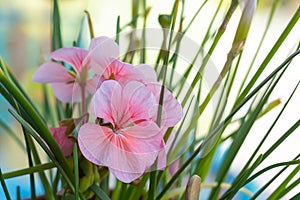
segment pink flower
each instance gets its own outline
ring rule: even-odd
[[[49,130],[52,134],[54,138],[64,155],[66,157],[70,156],[72,153],[74,142],[70,139],[67,137],[66,132],[68,127],[64,126],[61,125],[57,128],[52,128],[54,127],[49,128]]]
[[[114,80],[118,81],[121,85],[125,85],[131,81],[138,81],[143,83],[152,82],[156,82],[157,80],[156,72],[154,70],[151,66],[145,64],[141,64],[136,66],[134,66],[128,63],[122,62],[118,60],[116,55],[119,51],[117,43],[113,42],[115,41],[107,38],[107,44],[114,44],[109,47],[103,47],[102,43],[93,46],[93,53],[89,54],[93,63],[92,68],[97,75],[94,80],[98,89],[103,82],[103,81],[108,80]],[[112,53],[101,54],[98,52],[102,52],[104,48],[109,50]],[[113,58],[111,54],[115,55]]]
[[[157,87],[152,85],[148,87],[142,83],[136,81],[132,81],[123,86],[116,81],[112,80],[108,80],[103,82],[93,97],[91,104],[91,110],[97,117],[103,119],[104,123],[100,125],[89,123],[83,125],[80,129],[78,135],[78,142],[82,153],[87,159],[96,164],[102,166],[107,166],[110,170],[112,174],[122,181],[128,183],[134,180],[143,174],[155,161],[160,151],[164,150],[165,144],[163,140],[163,136],[166,130],[166,127],[159,128],[153,119],[155,119],[153,110],[158,108],[156,96],[153,92],[157,92]],[[163,117],[165,124],[173,124],[173,117]],[[178,112],[174,118],[180,118],[181,112]],[[168,103],[172,102],[166,98]]]
[[[64,102],[78,102],[82,100],[81,90],[84,89],[92,94],[95,90],[95,87],[93,79],[87,79],[89,72],[91,68],[97,69],[97,73],[103,73],[106,67],[99,64],[107,63],[107,65],[113,61],[119,54],[118,50],[118,46],[110,39],[106,37],[99,37],[92,40],[88,51],[77,47],[63,48],[59,49],[55,51],[50,54],[50,58],[57,61],[61,61],[69,64],[72,68],[71,70],[67,70],[64,66],[58,63],[51,61],[42,64],[40,68],[36,71],[33,77],[33,81],[41,83],[50,83],[53,91],[56,97],[60,100]]]

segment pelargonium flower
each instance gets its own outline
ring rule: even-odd
[[[73,142],[69,137],[68,139],[67,131],[68,127],[66,126],[62,126],[62,124],[60,124],[59,127],[55,128],[54,127],[50,127],[49,130],[53,136],[58,145],[63,153],[64,156],[67,157],[71,155],[72,153],[73,148],[74,144],[74,140]]]
[[[94,80],[98,88],[104,80],[114,80],[118,81],[121,85],[125,85],[131,81],[138,81],[143,83],[152,82],[156,82],[157,80],[156,72],[154,70],[151,66],[145,64],[141,64],[134,66],[131,64],[119,61],[117,58],[113,59],[110,54],[101,54],[99,58],[99,52],[101,52],[104,46],[100,43],[101,44],[95,45],[93,53],[91,53],[91,60],[97,60],[97,64],[92,65],[92,68],[97,75]],[[114,42],[114,40],[107,38],[107,42],[110,44],[115,44],[110,47],[110,52],[118,53],[119,49],[118,44]]]
[[[62,48],[55,51],[50,54],[50,58],[57,61],[61,61],[69,64],[72,68],[71,70],[67,70],[64,66],[56,62],[50,61],[43,64],[40,67],[35,73],[33,77],[33,81],[40,83],[50,83],[53,91],[56,97],[60,100],[64,102],[78,102],[82,100],[82,89],[91,93],[95,92],[95,87],[93,79],[87,79],[91,68],[97,68],[97,73],[103,73],[106,66],[101,67],[100,62],[101,64],[105,63],[108,65],[111,61],[117,57],[119,53],[118,48],[114,42],[106,37],[97,37],[99,38],[94,38],[91,42],[89,50],[85,50],[77,47]]]
[[[156,98],[157,86],[149,87],[141,82],[133,81],[129,82],[124,86],[114,80],[108,80],[103,82],[93,97],[91,104],[91,110],[96,117],[103,119],[103,123],[99,125],[91,123],[84,124],[80,129],[78,135],[78,141],[81,152],[87,159],[96,164],[102,166],[107,166],[112,174],[122,181],[127,183],[133,181],[144,173],[155,161],[160,151],[164,150],[165,144],[163,138],[165,131],[166,133],[167,126],[158,127],[155,121],[154,110],[158,108],[158,102]],[[181,108],[174,96],[173,99],[166,98],[166,103],[171,107],[177,103],[179,112],[172,117],[163,116],[164,125],[170,125],[178,122],[182,114]],[[168,110],[164,110],[163,115],[168,115]],[[170,108],[166,104],[166,108]],[[177,109],[176,105],[174,108]]]

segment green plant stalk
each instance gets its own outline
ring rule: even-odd
[[[17,196],[17,200],[21,200],[21,197],[20,186],[17,186],[17,192],[16,190]]]
[[[189,95],[192,91],[195,86],[200,78],[202,73],[205,68],[205,67],[209,60],[210,56],[213,52],[221,37],[226,30],[227,24],[229,23],[230,19],[238,4],[238,0],[232,0],[231,3],[230,7],[227,12],[225,17],[221,25],[218,30],[216,37],[214,39],[213,43],[210,48],[206,56],[205,56],[200,68],[194,78],[190,88],[188,90],[187,94],[183,100],[181,104],[184,107],[189,97]],[[199,114],[195,113],[192,118],[193,119],[194,119],[190,125],[189,126],[187,130],[179,142],[177,146],[178,148],[175,149],[175,152],[177,152],[179,147],[183,145],[186,142],[188,134],[197,124],[198,120],[202,113],[202,112]],[[201,51],[201,49],[199,49],[194,59],[188,69],[184,74],[184,78],[187,78],[197,58]],[[183,87],[183,83],[179,89],[178,96],[181,92]],[[213,18],[213,20],[214,20],[217,14],[218,8]],[[205,44],[205,40],[203,40],[202,45],[204,45]],[[201,86],[198,93],[201,93]],[[178,82],[184,82],[183,79]],[[209,29],[206,34],[208,35]]]
[[[157,120],[156,122],[159,128],[161,126],[162,112],[163,103],[164,97],[165,88],[167,72],[167,67],[169,63],[169,59],[170,51],[169,53],[171,46],[173,33],[175,26],[178,10],[179,4],[179,0],[175,0],[172,13],[172,21],[169,39],[168,47],[166,51],[166,55],[164,58],[162,70],[163,75],[163,79],[160,94],[159,101],[159,105],[157,113]],[[156,197],[157,183],[157,173],[154,168],[150,173],[150,180],[149,189],[148,200],[152,200]],[[155,161],[154,166],[156,166],[156,162]]]
[[[247,101],[248,101],[248,97],[251,97],[260,90],[261,86],[262,87],[271,79],[281,70],[285,67],[286,63],[287,64],[295,57],[300,53],[300,50],[298,50],[293,53],[279,66],[266,78],[247,96],[238,104],[234,106],[234,108],[231,113],[234,113],[238,111],[239,108],[240,110],[241,105]],[[189,125],[186,130],[184,134],[188,134],[193,128],[196,125],[197,121],[198,120],[193,120]],[[194,119],[198,119],[201,115],[201,113],[199,109],[198,108],[198,112],[195,114],[194,114],[192,118]]]
[[[203,148],[204,155],[208,148],[209,154],[204,156],[206,157],[201,157],[197,163],[196,166],[195,174],[196,174],[201,177],[202,180],[205,180],[208,173],[209,172],[211,163],[219,144],[222,140],[221,141],[221,136],[225,128],[225,127],[209,142],[210,143]],[[224,96],[227,96],[228,90],[230,90],[230,88],[228,89],[226,93],[225,94],[226,87],[229,81],[230,77],[228,74],[221,93],[222,94],[217,104],[218,105],[213,116],[213,120],[211,123],[209,131],[210,133],[216,125],[220,122],[221,118],[222,117],[225,110],[226,103],[222,101],[227,101],[225,100],[227,99],[224,100]]]
[[[39,176],[43,184],[43,186],[45,190],[45,194],[49,200],[52,199],[54,200],[55,198],[55,194],[54,194],[52,189],[46,176],[44,171],[40,171],[39,174]],[[29,146],[31,147],[32,153],[34,158],[35,164],[41,164],[41,161],[38,154],[37,150],[33,141],[29,134],[24,126],[23,125],[24,132],[25,130],[24,134],[27,134]]]
[[[20,115],[13,110],[8,109],[10,110],[9,111],[24,127],[39,144],[43,149],[56,166],[62,175],[66,182],[69,186],[72,192],[73,191],[74,193],[75,189],[73,184],[74,180],[74,179],[72,180],[68,177],[67,172],[65,172],[61,165],[61,163],[59,163],[55,157],[55,156],[51,150],[49,149],[49,145],[46,145],[45,140],[42,140],[38,134]],[[79,193],[81,199],[83,199],[82,195],[83,194]],[[69,173],[71,172],[69,171],[68,171]]]
[[[238,4],[238,1],[236,0],[232,0],[230,7],[227,12],[225,18],[220,26],[212,44],[208,52],[204,58],[202,63],[198,71],[191,84],[191,86],[187,92],[186,94],[190,94],[192,91],[192,90],[201,77],[202,74],[209,60],[209,59],[213,52],[220,39],[224,33],[226,29],[227,25],[230,20],[232,15],[236,8]],[[185,105],[187,100],[188,100],[188,95],[186,95],[182,102],[183,107]]]
[[[233,183],[234,187],[229,189],[222,197],[227,198],[233,198],[233,197],[238,190],[242,185],[242,184],[247,177],[249,177],[252,172],[256,167],[257,166],[252,165],[248,171],[247,169],[250,164],[256,153],[255,151],[255,154],[251,155],[253,156],[253,158],[251,157],[246,164],[243,169],[234,181]],[[288,67],[290,63],[291,62],[289,62],[279,76],[275,81],[271,87],[272,82],[271,84],[270,82],[271,89],[267,88],[268,92],[264,98],[266,103],[268,98],[281,78],[285,72]],[[259,164],[264,160],[264,156],[261,156],[254,162]],[[259,115],[255,118],[257,119],[259,116]],[[274,78],[273,81],[275,78],[274,76]],[[261,99],[260,101],[262,101]],[[258,161],[259,159],[259,163]],[[264,142],[264,139],[263,140]]]
[[[120,26],[120,16],[119,14],[117,18],[116,29],[116,38],[115,42],[118,44],[119,44],[120,36],[121,29]]]
[[[0,180],[4,193],[7,200],[11,200],[11,198],[6,185],[5,182],[2,172],[1,167],[0,169]]]
[[[255,200],[270,184],[276,180],[279,176],[280,175],[289,167],[287,166],[285,167],[281,170],[274,176],[273,176],[271,180],[269,181],[254,194],[251,198],[251,200]],[[292,160],[295,160],[299,158],[300,154],[299,154]],[[300,166],[295,167],[297,168]]]
[[[298,165],[289,175],[280,185],[276,190],[272,192],[271,196],[269,196],[269,199],[278,199],[280,198],[282,193],[286,190],[286,187],[291,180],[295,177],[300,170],[300,165]],[[285,169],[288,167],[283,168]]]
[[[233,107],[234,107],[240,103],[245,97],[249,92],[253,86],[256,82],[259,77],[266,67],[277,51],[281,45],[285,40],[288,35],[298,21],[300,17],[300,5],[297,10],[282,33],[270,51],[258,69],[246,87],[239,96],[236,101]]]
[[[218,172],[215,180],[218,184],[216,188],[215,188],[211,191],[209,199],[217,199],[220,191],[221,189],[220,184],[223,182],[236,155],[244,141],[252,126],[268,98],[268,96],[272,93],[270,93],[263,98],[259,104],[251,114],[250,113],[247,120],[242,124],[233,141],[225,157],[221,167]]]
[[[262,36],[260,40],[259,44],[257,48],[254,56],[248,69],[240,87],[237,94],[240,94],[241,90],[242,90],[247,79],[252,68],[260,50],[267,33],[271,24],[272,20],[276,10],[278,7],[280,0],[275,0],[275,1],[272,5],[271,12],[270,12],[268,20],[266,25]]]
[[[36,165],[35,166],[23,169],[17,170],[10,172],[4,173],[3,176],[4,179],[14,178],[20,176],[27,175],[31,173],[35,173],[44,171],[56,167],[54,163],[52,162],[50,163],[48,163]]]
[[[277,163],[269,166],[261,170],[253,175],[249,178],[247,180],[243,185],[243,186],[247,184],[255,179],[262,174],[272,169],[283,166],[287,166],[300,164],[300,160],[292,160],[294,161],[283,162]],[[295,125],[299,126],[300,122],[300,119]]]
[[[90,13],[86,10],[84,11],[87,17],[89,29],[90,34],[90,38],[93,39],[95,37],[93,25]]]
[[[245,165],[238,176],[237,176],[233,182],[234,187],[229,189],[222,197],[227,198],[233,198],[234,194],[237,192],[239,187],[246,178],[251,175],[250,174],[249,171],[252,172],[251,170],[248,170],[248,168],[254,158],[260,147],[263,143],[267,137],[267,136],[272,129],[272,125],[271,127],[256,150],[255,151]],[[272,92],[284,73],[288,67],[290,63],[290,61],[285,68],[281,73],[277,79],[275,81],[270,89],[269,88],[270,87],[272,83],[271,82],[267,90],[269,90],[268,91],[266,95],[265,102],[266,102],[269,96]],[[261,163],[264,160],[262,156],[260,159],[259,157]],[[259,115],[256,117],[256,121],[258,119]],[[256,163],[258,160],[258,159],[254,162]],[[249,169],[252,169],[253,168],[253,164],[252,167]],[[272,81],[275,79],[275,76],[274,79]],[[260,102],[262,101],[261,99]],[[276,123],[275,121],[274,124]]]
[[[73,180],[73,176],[69,169],[68,165],[64,156],[47,127],[44,123],[44,122],[39,116],[20,92],[4,75],[2,70],[0,70],[0,80],[3,85],[14,97],[19,104],[35,123],[35,124],[38,129],[37,131],[47,144],[53,153],[55,157],[60,164],[62,168],[70,179]]]
[[[110,200],[110,199],[107,195],[100,187],[95,184],[93,184],[90,188],[96,195],[96,196],[102,200]]]
[[[248,160],[247,162],[239,174],[240,175],[237,175],[233,183],[233,185],[236,185],[238,181],[240,181],[244,174],[243,172],[246,171],[253,160],[261,147],[272,130],[275,125],[278,121],[281,115],[290,101],[295,92],[297,87],[298,87],[298,83],[297,85],[287,101],[282,109],[276,118],[271,126],[267,132],[264,136],[264,137],[259,144]],[[224,195],[226,195],[225,193]]]
[[[299,178],[296,180],[291,184],[284,190],[280,193],[279,198],[281,198],[286,194],[292,190],[294,188],[300,184],[300,178]],[[295,200],[297,200],[297,198],[298,197],[293,197],[293,199],[295,198]],[[299,192],[297,196],[299,197]],[[269,198],[272,200],[274,199]]]
[[[79,171],[78,162],[78,158],[77,143],[75,143],[73,149],[73,156],[74,172],[74,184],[75,190],[74,195],[74,199],[77,200],[79,199]]]
[[[267,83],[288,63],[296,56],[300,53],[299,49],[298,51],[296,51],[292,54],[278,67],[253,90],[249,95],[245,97],[241,103],[236,106],[232,112],[211,132],[204,142],[199,145],[198,147],[193,153],[182,165],[164,188],[159,194],[157,197],[157,200],[161,199],[162,197],[165,193],[173,184],[178,177],[190,163],[198,154],[204,145],[216,134],[225,126],[226,126],[231,119],[240,109],[246,103]],[[187,131],[191,130],[190,128],[193,123],[192,121],[190,125],[187,129]]]

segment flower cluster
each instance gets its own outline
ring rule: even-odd
[[[169,90],[164,89],[162,107],[160,104],[160,99],[162,87],[158,81],[154,70],[150,65],[142,64],[135,66],[118,60],[119,54],[119,49],[117,44],[113,40],[106,37],[93,38],[88,51],[75,47],[58,49],[50,54],[50,58],[56,61],[60,61],[70,65],[69,68],[57,62],[52,61],[44,63],[36,72],[33,77],[33,81],[41,83],[50,83],[56,97],[63,102],[80,102],[84,103],[89,94],[93,95],[90,104],[90,111],[95,117],[95,123],[88,122],[83,124],[79,130],[77,139],[80,150],[83,156],[91,162],[97,165],[108,167],[111,173],[120,180],[127,183],[132,181],[144,174],[154,163],[158,169],[163,169],[166,164],[166,145],[164,140],[164,136],[168,128],[176,125],[182,116],[182,107]],[[61,137],[54,135],[59,145],[67,155],[71,154],[65,149],[71,147],[68,141],[68,147],[64,146],[61,140],[66,141]],[[64,135],[65,129],[60,127],[58,132],[51,129],[53,134],[60,132]]]

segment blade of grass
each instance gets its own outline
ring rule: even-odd
[[[248,168],[249,166],[259,149],[262,144],[265,140],[268,135],[272,129],[273,128],[271,125],[271,127],[256,150],[254,152],[241,171],[238,176],[234,180],[232,185],[235,187],[231,188],[223,194],[221,198],[233,198],[233,197],[236,193],[238,190],[238,188],[242,186],[242,184],[248,176],[250,176],[251,173],[249,172],[253,172],[250,169],[254,170],[253,165],[252,166],[248,171]],[[288,67],[290,63],[289,61],[284,69],[279,75],[272,85],[272,87],[270,82],[270,90],[268,87],[268,91],[266,95],[265,101],[265,103],[279,81],[282,77]],[[259,115],[256,117],[256,121],[258,119]],[[261,161],[261,162],[264,160],[262,156]],[[264,100],[260,100],[261,103]],[[275,124],[276,122],[272,123]],[[255,164],[257,161],[256,159]]]
[[[102,200],[110,200],[110,199],[107,195],[100,187],[95,184],[93,184],[90,188],[96,195],[96,196]]]
[[[0,180],[4,193],[7,200],[11,200],[11,198],[9,193],[4,179],[3,176],[1,168],[0,169]]]
[[[61,28],[60,23],[61,25],[60,18],[60,14],[59,10],[58,1],[56,0],[53,1],[53,5],[52,22],[52,51],[56,50],[60,48],[62,48],[62,41],[61,32]]]
[[[240,94],[241,90],[242,90],[247,79],[252,68],[260,50],[262,45],[270,26],[274,16],[275,12],[278,7],[278,6],[281,1],[280,0],[276,0],[272,3],[272,7],[269,15],[268,20],[265,27],[263,34],[261,38],[258,46],[256,50],[255,54],[247,71],[245,76],[244,77],[240,87],[237,94]]]
[[[210,133],[204,142],[199,145],[190,156],[182,165],[164,188],[159,194],[156,199],[161,199],[164,194],[173,184],[178,177],[190,163],[198,154],[202,149],[205,144],[210,141],[211,138],[220,131],[223,127],[227,125],[229,120],[242,108],[245,103],[246,103],[267,83],[283,68],[297,55],[300,53],[299,49],[298,51],[296,51],[292,54],[278,67],[253,90],[248,96],[244,98],[242,102],[240,102],[224,120]],[[191,130],[192,125],[194,125],[192,121],[185,132],[185,133],[190,130]]]
[[[237,99],[235,104],[234,107],[240,103],[249,92],[253,86],[256,82],[259,77],[275,54],[281,45],[285,40],[288,35],[300,18],[300,5],[297,10],[280,36],[266,57],[246,87],[242,92]]]
[[[77,200],[79,199],[79,173],[78,162],[78,158],[77,145],[75,142],[73,149],[73,156],[74,172],[74,178],[75,176],[74,184],[75,188],[74,199]]]
[[[16,192],[17,196],[17,200],[21,200],[20,186],[17,186],[17,191]]]
[[[251,199],[253,200],[257,198],[264,190],[280,176],[289,166],[286,166],[275,175],[274,175],[270,181],[269,181],[255,193]],[[282,190],[278,188],[283,188],[285,189],[286,186],[291,179],[292,178],[299,172],[300,166],[299,164],[290,174],[286,179],[286,180],[281,183],[279,187],[273,192],[272,191],[272,196],[276,196],[275,194],[278,194],[277,190]],[[294,160],[295,160],[299,158],[300,154],[293,159]],[[271,197],[271,196],[269,197],[270,199]]]
[[[12,172],[8,172],[3,174],[3,178],[6,179],[12,178],[20,176],[27,175],[31,173],[35,173],[44,171],[56,167],[54,163],[52,162],[50,163],[48,163],[36,165],[32,167],[27,168],[13,171]]]
[[[34,123],[36,130],[39,134],[44,140],[47,144],[53,153],[55,157],[60,164],[63,170],[66,174],[72,181],[73,177],[73,176],[69,169],[68,165],[64,156],[47,127],[44,123],[44,122],[35,111],[30,104],[24,97],[20,92],[4,75],[2,70],[0,70],[0,80],[2,84],[10,93],[16,100],[24,111],[24,112],[28,114]]]

